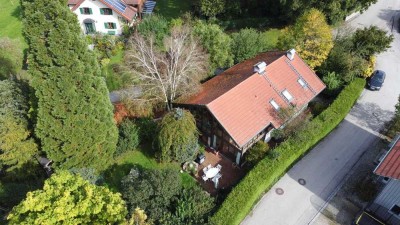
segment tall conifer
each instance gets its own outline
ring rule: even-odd
[[[24,35],[29,45],[28,54],[28,70],[33,77],[32,84],[38,99],[37,122],[35,129],[36,136],[40,139],[42,148],[53,161],[61,168],[67,168],[85,166],[100,169],[105,166],[115,151],[117,139],[117,129],[113,117],[113,111],[108,95],[108,91],[99,69],[98,65],[92,52],[88,50],[88,46],[82,33],[76,17],[67,6],[67,0],[22,0]]]

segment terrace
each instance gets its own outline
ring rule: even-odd
[[[205,154],[204,152],[205,157],[205,161],[201,164],[198,167],[197,173],[194,175],[199,184],[208,192],[211,194],[216,194],[219,189],[225,189],[230,187],[238,183],[241,178],[245,175],[245,171],[237,166],[230,160],[224,156],[220,153],[217,153],[211,149],[206,149]],[[217,167],[218,163],[221,167],[221,170],[218,172],[223,176],[219,180],[217,189],[214,187],[214,183],[211,179],[204,181],[202,177],[204,174],[203,169],[209,165],[212,167]]]

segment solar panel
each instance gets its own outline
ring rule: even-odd
[[[143,12],[144,13],[150,13],[148,14],[152,13],[155,7],[156,3],[155,1],[147,1],[144,3]]]
[[[127,6],[125,4],[118,0],[103,0],[106,2],[117,10],[121,12],[121,13],[125,13],[124,12]]]

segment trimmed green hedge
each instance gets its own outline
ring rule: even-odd
[[[239,224],[251,210],[253,206],[262,196],[292,165],[298,159],[327,135],[344,119],[360,95],[365,85],[365,79],[357,78],[346,87],[342,91],[334,102],[325,110],[308,124],[307,128],[293,137],[280,144],[274,151],[278,152],[277,157],[273,159],[268,157],[265,158],[258,163],[236,187],[232,190],[216,213],[211,217],[211,223],[219,225],[232,225]]]

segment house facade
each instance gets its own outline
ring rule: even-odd
[[[383,187],[379,193],[375,198],[367,207],[365,211],[374,218],[376,224],[400,225],[400,133],[393,140],[389,146],[389,149],[383,158],[374,171],[374,173],[380,176],[378,180],[384,183]],[[363,217],[361,217],[357,224],[364,225],[372,223],[363,222]]]
[[[319,78],[295,52],[292,50],[287,52],[265,52],[238,64],[202,84],[202,90],[197,94],[187,99],[181,99],[174,106],[185,108],[191,111],[196,119],[197,126],[201,134],[201,139],[204,143],[220,152],[238,164],[247,150],[251,148],[253,144],[260,140],[270,141],[272,130],[279,128],[287,122],[279,118],[279,112],[282,108],[293,107],[298,113],[305,108],[309,102],[326,87]]]
[[[68,3],[69,8],[76,14],[80,25],[82,30],[85,34],[100,33],[112,35],[121,35],[123,30],[123,25],[131,26],[135,21],[138,15],[142,2],[141,1],[135,2],[130,0],[131,4],[126,3],[125,1],[119,0],[69,0]]]

